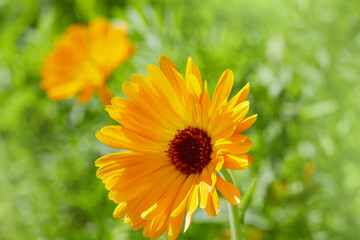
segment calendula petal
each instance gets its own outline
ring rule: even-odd
[[[203,89],[202,80],[202,78],[200,72],[198,68],[193,62],[191,57],[189,57],[187,62],[186,69],[186,81],[188,81],[188,77],[191,75],[194,75],[196,77],[197,81],[198,88]]]
[[[220,141],[214,144],[214,150],[217,151],[221,150],[228,153],[238,154],[242,154],[247,152],[251,149],[252,145],[252,141],[251,141],[247,139],[240,142],[224,141]]]
[[[156,217],[154,216],[165,214],[165,212],[170,211],[179,190],[186,180],[185,176],[181,175],[172,184],[171,188],[169,188],[169,191],[165,192],[163,196],[152,206],[141,214],[142,219],[150,219]]]
[[[89,100],[93,95],[95,91],[93,88],[89,88],[91,89],[86,89],[81,92],[78,96],[77,99],[80,103],[84,103],[88,101],[89,101]]]
[[[171,210],[171,217],[175,217],[177,216],[185,209],[188,197],[192,190],[194,186],[195,178],[196,180],[198,176],[196,175],[190,175],[181,188],[174,202],[173,206]]]
[[[233,108],[237,105],[244,101],[247,97],[249,93],[250,89],[250,83],[247,83],[234,97],[230,100],[228,104],[228,108],[231,110]]]
[[[177,69],[174,63],[166,56],[162,55],[159,60],[159,66],[161,70],[164,74],[168,80],[169,82],[173,87],[179,98],[180,96],[181,98],[181,88],[180,88],[178,79],[175,75],[173,71],[175,70],[177,73]]]
[[[232,113],[232,117],[234,122],[236,123],[240,121],[245,117],[249,110],[249,102],[247,101],[243,101],[245,102],[242,102],[234,108],[233,109],[231,113]]]
[[[171,240],[176,239],[179,234],[180,233],[183,222],[185,212],[185,208],[183,211],[179,213],[179,215],[175,217],[171,217],[169,223],[168,222],[167,235],[168,239]]]
[[[247,167],[251,165],[252,161],[251,159],[252,159],[250,155],[246,153],[242,154],[237,154],[239,155],[230,154],[225,154],[224,157],[224,162],[223,167],[226,168],[236,170],[243,170],[247,168]]]
[[[208,200],[208,194],[211,190],[212,184],[211,175],[207,167],[203,169],[203,171],[200,178],[199,187],[199,196],[200,200],[199,205],[200,208],[205,208]]]
[[[220,210],[220,204],[219,200],[218,195],[215,189],[212,189],[214,190],[210,193],[209,194],[207,205],[205,209],[209,216],[214,217],[218,215]]]
[[[217,181],[215,186],[228,202],[229,202],[233,205],[237,205],[240,203],[241,199],[240,191],[232,184],[226,181],[219,176],[218,175]]]
[[[141,126],[146,134],[146,132],[152,135],[153,138],[168,139],[169,137],[173,137],[173,132],[172,128],[175,127],[170,123],[163,120],[167,120],[161,117],[163,116],[157,114],[153,109],[149,109],[145,106],[134,103],[122,98],[114,97],[111,105],[107,105],[105,109],[113,119],[117,121],[121,124],[129,128],[133,128]],[[131,123],[127,124],[126,120],[127,121],[131,121]]]
[[[191,74],[190,73],[187,77],[187,79],[186,83],[190,93],[191,94],[197,97],[199,97],[202,93],[202,86],[200,86],[198,80],[195,75]]]
[[[168,107],[174,111],[174,113],[182,113],[183,111],[183,106],[181,101],[178,97],[176,90],[159,68],[154,65],[149,65],[147,69],[148,74],[154,87],[157,91],[162,99],[168,106]]]
[[[136,224],[144,220],[141,218],[141,214],[146,210],[152,206],[164,193],[166,191],[171,187],[171,183],[180,175],[174,173],[169,175],[168,176],[169,181],[154,181],[153,184],[157,184],[157,187],[152,189],[153,190],[148,191],[144,194],[128,203],[129,209],[128,207],[127,212],[128,222],[132,224]]]
[[[233,72],[230,70],[226,70],[222,75],[219,80],[216,86],[212,99],[212,101],[210,109],[210,115],[215,114],[215,112],[219,109],[219,105],[225,100],[225,102],[228,98],[230,94],[233,85],[234,79]]]
[[[114,125],[112,126],[108,126],[103,128],[96,133],[96,137],[102,142],[107,145],[116,148],[123,149],[140,152],[153,152],[162,147],[156,144],[152,141],[136,134],[132,132],[121,126]]]
[[[251,116],[243,119],[239,124],[238,123],[234,132],[238,133],[242,132],[246,130],[254,124],[257,118],[258,114],[255,114]]]
[[[77,92],[81,90],[83,86],[83,83],[79,82],[67,82],[59,84],[58,84],[48,89],[46,93],[48,97],[49,98],[53,100],[58,100],[70,98]]]

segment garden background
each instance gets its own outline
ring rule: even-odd
[[[121,85],[123,81],[129,81],[132,73],[145,73],[147,64],[156,64],[160,55],[165,54],[174,61],[181,73],[185,72],[186,59],[191,56],[210,86],[211,92],[223,71],[228,68],[234,71],[235,83],[232,95],[250,80],[251,86],[250,98],[251,103],[250,114],[259,113],[258,121],[247,132],[255,145],[250,152],[254,157],[254,164],[246,170],[235,172],[237,186],[245,196],[254,178],[258,180],[252,198],[245,215],[245,223],[242,227],[244,238],[249,240],[276,239],[353,240],[359,236],[360,218],[360,82],[360,0],[296,0],[240,0],[176,1],[88,0],[64,1],[46,0],[0,0],[0,239],[142,239],[141,231],[133,232],[123,221],[111,217],[115,204],[108,199],[106,190],[96,175],[95,160],[102,155],[117,151],[100,143],[93,134],[102,127],[113,123],[99,99],[95,98],[83,105],[78,104],[75,98],[56,102],[49,100],[39,86],[39,71],[43,58],[52,48],[54,42],[70,24],[89,21],[100,16],[128,21],[130,38],[137,44],[137,51],[131,60],[117,69],[108,82],[117,96],[123,96]],[[222,201],[220,216],[209,218],[203,210],[198,210],[188,231],[177,239],[230,239],[226,202]]]

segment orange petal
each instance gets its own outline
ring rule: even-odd
[[[173,240],[176,239],[179,234],[180,233],[184,218],[185,208],[178,216],[170,218],[167,230],[167,236],[169,240]]]
[[[227,201],[233,205],[237,205],[240,203],[241,199],[240,191],[232,184],[226,181],[219,176],[218,175],[217,181],[215,186],[224,197]]]
[[[202,80],[201,74],[198,68],[193,62],[191,57],[189,57],[187,63],[186,69],[186,73],[185,78],[186,76],[186,81],[188,81],[188,77],[192,74],[196,77],[198,86],[201,90],[203,89]]]
[[[249,110],[250,103],[247,101],[243,101],[245,102],[242,102],[235,107],[233,108],[232,113],[233,122],[236,123],[240,121],[245,117]]]
[[[173,182],[171,186],[157,202],[152,206],[141,214],[142,219],[150,219],[156,217],[157,215],[161,215],[165,213],[168,214],[169,211],[173,204],[174,200],[176,197],[181,187],[185,183],[186,179],[186,175],[181,175]]]
[[[211,136],[214,141],[218,141],[217,140],[226,138],[232,135],[234,132],[236,126],[234,122],[234,119],[231,117],[232,113],[227,113],[220,117],[222,118],[215,124],[217,125],[213,125],[211,131]]]
[[[252,147],[252,141],[248,139],[240,143],[230,145],[229,150],[231,153],[238,154],[247,153]]]
[[[161,71],[162,71],[169,81],[174,88],[175,92],[179,95],[177,96],[181,96],[181,91],[178,82],[178,80],[173,71],[174,68],[176,72],[177,71],[178,71],[175,65],[167,56],[163,55],[159,57],[159,66]]]
[[[212,183],[211,179],[211,175],[207,167],[205,167],[202,172],[201,174],[199,186],[199,196],[200,200],[199,207],[201,208],[205,208],[208,200],[208,192],[212,191],[211,190]]]
[[[204,90],[202,95],[200,99],[201,111],[202,124],[201,125],[203,129],[207,128],[208,122],[209,121],[208,116],[210,106],[211,102],[210,96],[207,87],[207,81],[205,81],[204,84]]]
[[[154,218],[153,219],[150,224],[149,233],[147,236],[145,234],[146,231],[144,227],[144,236],[146,237],[150,237],[152,239],[156,239],[160,237],[164,232],[166,230],[167,226],[168,219],[169,217],[165,215],[161,215]]]
[[[209,193],[209,199],[207,203],[207,205],[205,209],[209,216],[214,217],[218,215],[220,210],[220,204],[218,196],[215,187],[211,193]]]
[[[244,119],[238,124],[237,124],[236,128],[234,132],[238,133],[242,132],[246,130],[254,124],[254,123],[257,119],[258,114],[254,114],[254,115],[248,117]]]
[[[218,156],[218,161],[215,168],[216,171],[220,171],[223,166],[224,162],[224,157],[222,156]]]
[[[171,212],[171,217],[175,217],[179,215],[185,208],[186,207],[187,199],[192,190],[194,186],[194,183],[196,179],[198,176],[193,174],[194,175],[190,175],[186,180],[184,184],[179,191],[179,192],[175,200],[172,208],[170,212]]]
[[[240,103],[244,101],[247,97],[249,93],[250,89],[250,83],[248,82],[234,97],[230,100],[227,106],[229,110],[230,110]]]
[[[68,82],[62,83],[58,85],[55,85],[51,87],[46,90],[47,97],[53,100],[59,100],[73,97],[76,93],[77,93],[83,88],[83,84],[82,82],[74,81],[72,82]]]
[[[224,154],[224,162],[223,167],[225,168],[237,170],[243,170],[247,168],[252,162],[252,157],[248,154],[246,153],[244,154],[235,155],[231,154]]]
[[[193,214],[197,208],[198,206],[199,201],[198,200],[199,186],[200,185],[196,184],[191,191],[191,192],[188,198],[187,207],[187,213],[185,219],[184,232],[187,230],[190,225],[192,218]]]
[[[84,90],[78,95],[77,99],[79,103],[84,103],[90,100],[90,99],[93,95],[94,93],[94,89],[90,88],[92,89],[88,89]]]
[[[123,203],[119,203],[115,209],[113,213],[113,216],[116,218],[122,218],[125,214],[125,212],[127,204],[126,202],[121,202]]]
[[[194,213],[198,206],[199,202],[198,200],[199,186],[197,183],[193,188],[188,198],[187,207],[187,215],[192,215]]]
[[[202,94],[202,88],[199,84],[199,82],[195,75],[191,74],[187,75],[186,84],[189,90],[189,94],[190,93],[198,97],[197,98]]]
[[[144,105],[140,102],[135,103],[124,98],[114,97],[112,100],[112,105],[107,105],[105,109],[113,119],[119,122],[120,124],[125,125],[126,121],[134,124],[126,124],[127,128],[139,127],[138,131],[134,131],[137,132],[142,131],[147,132],[152,135],[151,139],[163,138],[168,139],[168,137],[173,137],[173,128],[168,118],[167,114],[162,115],[157,113],[159,109],[156,107],[163,107],[159,104],[153,108],[149,108],[149,105]],[[145,126],[140,129],[139,125]],[[155,134],[152,132],[158,132]],[[154,135],[158,135],[157,137]]]
[[[215,152],[220,151],[233,154],[241,154],[246,153],[251,149],[252,145],[252,141],[248,139],[247,139],[240,142],[222,141],[215,142],[214,149]]]
[[[121,126],[117,125],[113,125],[111,126],[107,126],[103,128],[96,133],[98,140],[107,145],[112,147],[134,151],[143,152],[150,152],[154,151],[161,150],[161,146],[132,132]]]
[[[220,104],[225,100],[225,102],[226,102],[232,89],[233,84],[234,80],[234,76],[232,71],[228,69],[229,70],[224,71],[217,84],[212,98],[212,101],[210,109],[210,115],[215,114]]]
[[[99,96],[102,101],[105,105],[111,103],[111,99],[113,96],[113,95],[110,90],[105,84],[103,87],[99,88],[98,92],[99,94]]]
[[[147,72],[150,79],[155,89],[156,89],[160,96],[162,101],[164,102],[177,113],[183,111],[183,106],[173,86],[166,77],[160,69],[156,66],[152,64],[151,64],[147,66]]]
[[[193,214],[187,214],[185,218],[184,232],[186,232],[188,228],[189,227],[192,220]]]
[[[164,177],[161,179],[156,179],[156,181],[150,181],[151,185],[156,186],[156,188],[149,189],[149,190],[145,192],[140,196],[138,198],[128,202],[129,207],[127,211],[127,215],[129,220],[132,224],[136,224],[142,221],[141,214],[148,209],[155,203],[156,203],[163,194],[168,191],[172,184],[179,176],[179,172],[173,172],[166,177],[168,181],[163,181]],[[155,174],[152,176],[156,178]]]

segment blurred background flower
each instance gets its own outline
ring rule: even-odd
[[[61,38],[56,41],[53,51],[47,55],[41,68],[40,73],[42,79],[40,84],[41,88],[45,90],[48,97],[53,100],[58,100],[70,98],[79,93],[77,100],[82,103],[87,102],[96,92],[105,104],[110,104],[111,97],[113,96],[106,83],[113,71],[120,65],[130,58],[136,49],[127,37],[127,28],[125,23],[112,23],[104,18],[97,18],[89,23],[88,27],[83,24],[74,24],[69,26]]]
[[[108,200],[106,191],[95,175],[94,159],[114,151],[95,140],[94,133],[103,126],[116,123],[105,115],[101,102],[96,98],[81,106],[74,98],[56,102],[50,101],[39,87],[40,78],[38,74],[43,58],[52,48],[54,41],[60,37],[68,26],[75,23],[86,23],[100,16],[127,21],[130,39],[136,43],[138,51],[133,58],[114,71],[108,83],[116,96],[123,96],[121,85],[134,72],[145,73],[145,66],[156,61],[161,54],[166,54],[176,63],[180,73],[185,71],[184,59],[191,55],[208,82],[211,94],[223,69],[231,68],[234,72],[235,81],[231,97],[247,82],[251,82],[252,91],[249,96],[252,106],[249,114],[260,113],[257,122],[247,133],[255,144],[250,153],[254,158],[253,166],[235,176],[238,188],[245,195],[254,175],[258,179],[252,200],[244,216],[243,236],[249,239],[350,239],[355,240],[360,222],[360,180],[360,126],[357,122],[360,116],[360,86],[358,79],[360,72],[360,6],[357,1],[284,0],[270,1],[262,0],[226,1],[208,0],[205,5],[202,1],[137,1],[133,0],[121,1],[78,0],[74,1],[30,0],[0,0],[0,9],[0,239],[142,239],[140,231],[132,232],[123,221],[111,218],[114,204]],[[178,239],[225,239],[229,238],[226,205],[220,198],[222,209],[216,219],[208,218],[203,210],[194,214],[191,230],[181,235]]]

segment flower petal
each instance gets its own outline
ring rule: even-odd
[[[230,110],[246,99],[249,93],[250,89],[250,83],[248,82],[234,97],[230,100],[227,106],[228,109]]]
[[[55,85],[55,84],[51,87],[46,90],[47,97],[53,100],[58,100],[70,98],[72,97],[83,88],[83,83],[78,81],[73,81],[75,82],[66,82]]]
[[[176,239],[179,234],[181,230],[183,223],[184,218],[185,210],[184,208],[183,211],[179,213],[179,215],[175,217],[170,217],[170,218],[167,230],[167,236],[169,240],[173,240]]]
[[[211,175],[207,167],[205,167],[202,172],[201,175],[199,185],[199,196],[200,200],[199,207],[201,208],[205,208],[208,200],[208,194],[211,190],[212,183],[211,176]]]
[[[123,149],[140,152],[155,152],[163,149],[163,146],[160,146],[152,141],[136,134],[119,125],[108,126],[103,128],[96,133],[96,137],[102,142],[107,145],[116,148]]]
[[[160,69],[164,74],[170,83],[173,87],[175,91],[180,98],[181,94],[181,90],[179,85],[178,80],[173,71],[174,68],[176,72],[177,71],[178,71],[175,65],[167,56],[163,55],[162,55],[159,60],[159,67]]]
[[[147,72],[152,84],[157,91],[163,102],[171,109],[176,113],[182,113],[183,111],[183,106],[180,100],[176,91],[169,81],[160,69],[156,66],[152,64],[150,64],[147,68]]]
[[[249,105],[251,104],[247,101],[245,101],[239,104],[235,107],[233,108],[232,112],[232,116],[233,120],[235,123],[240,121],[245,117],[249,110]]]
[[[203,94],[202,94],[200,99],[201,111],[201,127],[204,129],[206,129],[208,124],[209,119],[208,115],[211,102],[210,96],[207,87],[207,81],[205,81],[204,84],[204,89]]]
[[[244,119],[237,125],[235,130],[234,132],[238,133],[242,132],[246,130],[254,124],[254,123],[257,119],[258,114],[255,114],[251,116]]]
[[[189,226],[192,219],[193,214],[197,208],[198,206],[199,200],[198,202],[199,185],[197,184],[195,184],[188,198],[187,207],[187,211],[185,219],[184,232],[188,229]]]
[[[121,124],[132,130],[140,135],[144,135],[150,139],[154,139],[154,141],[168,141],[169,137],[173,137],[173,133],[172,126],[169,122],[165,122],[166,118],[162,118],[162,115],[156,114],[154,110],[146,109],[145,106],[135,104],[132,102],[123,98],[115,97],[112,100],[112,105],[107,105],[105,109],[113,119],[117,121]]]
[[[200,72],[198,68],[193,62],[191,57],[189,57],[187,63],[186,69],[186,73],[185,77],[187,82],[190,75],[194,75],[196,77],[197,81],[198,88],[203,89],[202,80],[202,78]]]
[[[233,205],[237,205],[240,203],[241,199],[240,191],[232,184],[228,182],[223,179],[218,175],[217,181],[215,186],[224,197],[227,201]]]
[[[209,195],[207,205],[205,209],[209,216],[214,217],[218,215],[220,210],[220,204],[217,192],[215,188],[214,188],[210,194],[209,192]]]
[[[189,93],[195,95],[198,99],[202,92],[202,86],[200,86],[198,80],[195,75],[191,74],[190,73],[187,77],[186,82],[187,88],[188,86]]]
[[[141,214],[142,219],[150,219],[155,217],[155,216],[164,214],[165,212],[169,212],[172,206],[180,188],[184,184],[186,180],[186,176],[185,175],[181,175],[174,181],[168,191],[166,191],[162,197],[152,206]]]
[[[170,188],[172,183],[179,177],[179,173],[172,173],[167,176],[167,181],[163,181],[163,178],[158,180],[159,181],[152,181],[152,185],[157,187],[151,189],[147,192],[143,191],[143,194],[136,199],[132,200],[133,201],[128,201],[128,205],[129,207],[127,210],[128,223],[132,224],[136,224],[144,220],[141,218],[141,214],[146,210],[150,208],[153,204],[157,202],[162,195]],[[155,177],[156,173],[154,176]]]
[[[100,98],[105,105],[111,103],[111,99],[113,96],[113,95],[110,89],[105,85],[103,86],[98,89],[98,93]]]
[[[249,140],[249,139],[245,139],[247,140],[237,141],[233,141],[229,140],[221,141],[216,142],[214,146],[214,150],[215,152],[219,151],[234,154],[241,154],[246,153],[251,149],[252,145],[252,141]]]
[[[219,106],[225,99],[225,102],[228,98],[232,89],[233,84],[234,80],[233,72],[231,70],[227,69],[222,75],[219,80],[216,86],[212,99],[211,108],[210,106],[209,114],[211,115],[215,114]]]
[[[196,179],[198,176],[193,174],[194,175],[190,175],[186,180],[184,184],[179,191],[179,192],[175,200],[172,208],[170,212],[171,212],[171,217],[175,217],[179,215],[185,208],[186,207],[187,199],[192,190],[194,186],[194,183]]]
[[[246,154],[233,155],[235,154],[224,154],[224,162],[223,167],[225,168],[237,170],[243,170],[250,166],[252,162],[252,158],[249,154],[245,153]]]

